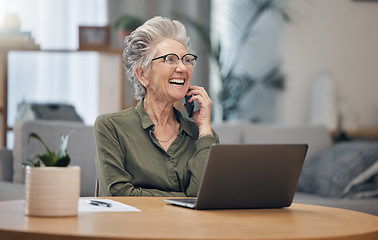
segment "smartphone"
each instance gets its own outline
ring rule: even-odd
[[[193,95],[187,96],[186,94],[185,99],[185,101],[186,105],[189,118],[192,118],[193,114],[194,106],[194,102],[188,102],[189,100]],[[188,92],[190,91],[189,89]]]

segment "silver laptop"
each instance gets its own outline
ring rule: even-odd
[[[259,144],[227,145],[220,144],[212,146],[209,155],[197,197],[198,198],[181,198],[165,199],[166,202],[178,206],[187,207],[199,210],[210,209],[240,209],[263,208],[279,208],[288,207],[291,205],[295,192],[302,167],[308,147],[308,144]]]

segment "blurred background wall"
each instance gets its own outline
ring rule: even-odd
[[[378,128],[378,67],[378,29],[375,25],[378,21],[378,1],[336,0],[282,0],[276,1],[252,0],[152,0],[58,0],[54,1],[38,0],[0,0],[0,18],[11,12],[17,13],[20,20],[20,30],[31,34],[40,48],[49,52],[13,52],[9,54],[8,75],[9,80],[8,99],[8,122],[14,123],[17,113],[17,106],[21,101],[66,102],[74,105],[87,124],[92,124],[96,116],[107,109],[99,110],[99,105],[108,102],[104,106],[111,106],[115,101],[110,90],[105,97],[99,95],[100,88],[98,70],[104,62],[96,52],[78,52],[78,26],[112,26],[117,19],[125,14],[133,15],[145,20],[157,15],[179,19],[185,23],[196,53],[200,57],[192,83],[206,87],[214,101],[214,121],[233,120],[252,121],[258,123],[267,123],[293,125],[308,123],[323,123],[332,131],[341,125],[344,129]],[[238,109],[224,119],[222,107],[218,102],[219,92],[222,86],[219,76],[219,71],[226,71],[231,68],[239,82],[231,82],[225,89],[234,94],[247,83],[253,86],[233,100]],[[253,29],[244,42],[240,54],[235,54],[237,30],[248,26],[242,17],[247,19],[258,11],[251,4],[259,5],[269,3],[275,3],[281,7],[289,17],[288,21],[278,16],[276,11],[266,11],[251,25]],[[193,20],[208,30],[213,47],[218,40],[222,47],[222,58],[224,62],[237,59],[238,65],[222,65],[221,69],[217,68],[211,59],[212,49],[208,47],[191,20]],[[277,62],[279,67],[269,84],[277,84],[273,88],[261,87],[260,81]],[[111,47],[122,51],[122,43],[117,39],[115,29],[112,28]],[[235,12],[241,24],[236,27],[231,24],[235,19]],[[247,11],[240,12],[240,6],[248,6]],[[109,62],[109,73],[116,64]],[[109,84],[114,80],[111,73],[108,78]],[[110,107],[107,111],[115,111]],[[114,72],[119,71],[119,67]]]
[[[322,99],[331,99],[333,97],[324,95],[314,96],[316,103],[311,103],[313,86],[317,84],[323,89],[323,93],[332,88],[334,89],[334,97],[337,107],[342,111],[343,119],[346,128],[377,127],[378,123],[378,45],[378,29],[376,25],[378,21],[378,1],[335,0],[331,1],[323,0],[304,1],[300,0],[288,0],[288,10],[293,19],[290,24],[285,25],[285,36],[283,40],[285,44],[284,63],[287,76],[287,87],[285,91],[284,108],[282,119],[283,123],[297,124],[311,121],[311,111],[321,114],[328,111],[326,106],[322,106],[322,104],[332,105],[332,102],[322,103]],[[335,125],[327,121],[329,126]],[[312,120],[317,120],[314,115]]]

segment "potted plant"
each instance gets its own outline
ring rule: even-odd
[[[22,163],[26,167],[25,204],[25,215],[32,216],[57,217],[68,216],[77,216],[78,202],[80,194],[80,166],[70,166],[70,157],[67,151],[68,141],[69,137],[72,132],[66,135],[61,135],[60,149],[58,153],[51,151],[38,134],[33,132],[28,135],[28,140],[35,139],[44,145],[46,152],[40,155],[36,155]]]
[[[126,36],[130,35],[132,31],[133,31],[144,23],[144,21],[140,18],[126,14],[125,14],[116,20],[113,27],[117,30],[117,35],[122,44]]]

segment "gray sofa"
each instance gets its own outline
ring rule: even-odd
[[[32,139],[28,142],[28,136],[30,132],[36,132],[50,148],[51,150],[56,151],[59,149],[60,139],[60,134],[66,134],[73,130],[78,130],[70,136],[68,147],[68,152],[71,158],[71,164],[76,165],[81,167],[81,196],[94,196],[95,190],[96,172],[94,163],[95,153],[95,146],[92,126],[87,126],[80,122],[66,121],[35,120],[16,122],[14,129],[14,145],[13,150],[3,149],[0,150],[0,200],[23,199],[24,195],[25,172],[22,166],[22,162],[33,155],[46,152],[43,145],[37,141]]]
[[[314,126],[310,125],[296,126],[258,125],[243,122],[230,122],[228,123],[213,124],[213,128],[219,134],[221,142],[225,144],[246,143],[308,143],[309,147],[297,192],[294,198],[294,202],[299,203],[312,204],[349,209],[373,214],[378,216],[378,198],[371,197],[367,198],[356,195],[350,196],[337,196],[338,190],[334,186],[340,185],[329,181],[329,186],[320,183],[327,177],[325,173],[336,175],[330,171],[319,171],[315,163],[321,163],[320,167],[329,167],[322,157],[340,145],[333,143],[328,131],[322,126]],[[33,131],[39,134],[53,150],[58,148],[60,134],[69,132],[74,129],[79,130],[70,136],[68,149],[72,163],[81,167],[81,196],[94,196],[96,175],[94,160],[95,156],[95,146],[92,126],[86,126],[82,123],[63,121],[50,121],[36,120],[32,121],[17,122],[14,128],[15,139],[13,151],[5,149],[0,149],[0,200],[24,199],[24,170],[21,165],[22,161],[34,154],[43,152],[43,146],[37,141],[26,142],[28,134]],[[349,146],[343,146],[353,152],[362,152]],[[370,174],[378,177],[378,168],[375,173],[372,168]],[[352,160],[357,156],[351,155]],[[378,156],[374,161],[377,163]],[[333,160],[335,156],[331,155]],[[357,175],[352,177],[356,179]],[[347,172],[340,168],[343,172]]]

